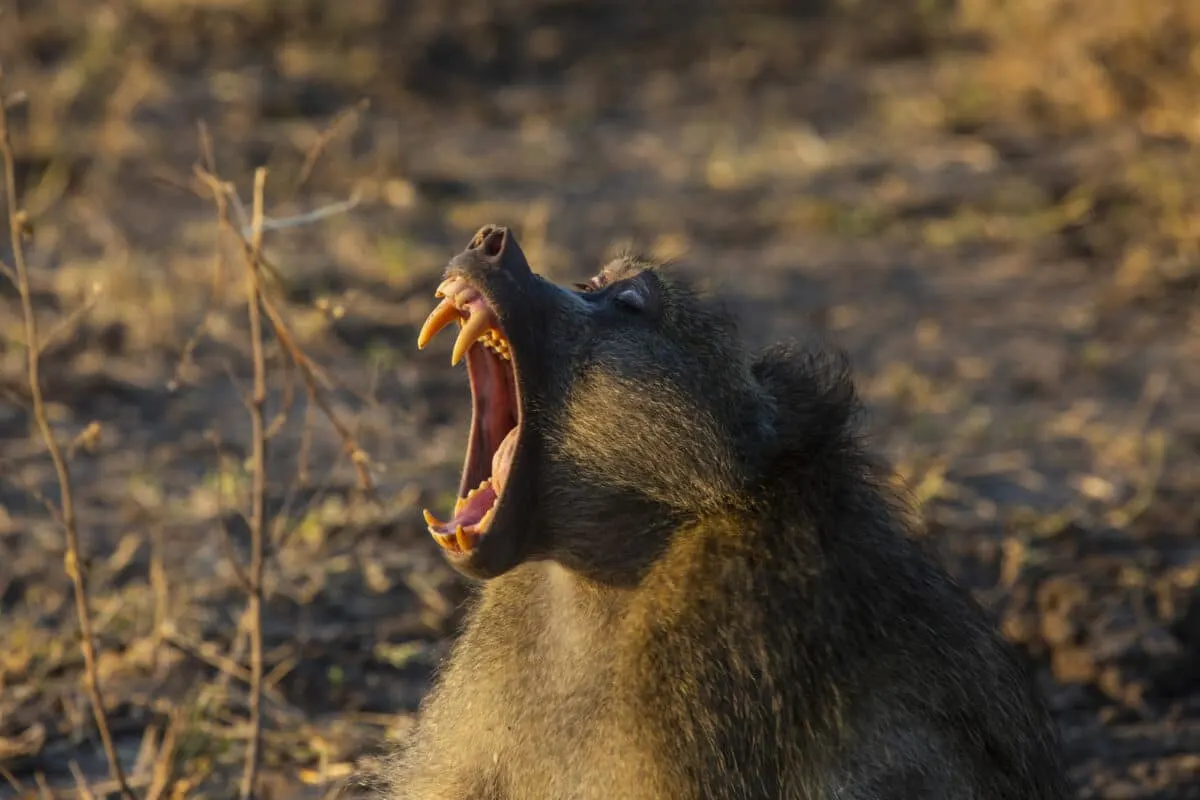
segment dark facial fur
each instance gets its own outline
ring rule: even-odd
[[[528,274],[493,293],[521,375],[525,424],[505,509],[482,542],[507,559],[466,565],[467,574],[487,573],[460,637],[424,704],[416,732],[395,761],[390,797],[436,799],[699,798],[947,798],[1059,800],[1069,794],[1058,759],[1056,735],[1023,670],[972,600],[907,537],[905,512],[854,432],[857,403],[842,359],[780,345],[754,355],[743,349],[731,320],[666,271],[630,258],[611,263],[583,292],[569,293]]]
[[[749,484],[763,468],[762,459],[773,437],[774,402],[753,376],[751,357],[739,346],[731,320],[702,302],[685,285],[646,263],[627,257],[608,265],[582,298],[582,310],[571,320],[571,335],[559,340],[553,362],[559,365],[551,390],[542,394],[544,421],[538,503],[547,557],[575,571],[612,584],[635,584],[670,539],[670,530],[701,515],[732,510],[750,499]]]

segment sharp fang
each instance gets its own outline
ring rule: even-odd
[[[424,509],[423,512],[424,519],[429,527],[439,527],[445,524],[437,519],[428,509]]]
[[[443,300],[429,315],[423,325],[418,337],[418,348],[423,349],[434,336],[454,319],[461,318],[461,313],[452,300],[448,298]]]
[[[481,309],[474,309],[470,317],[463,326],[457,337],[452,354],[451,365],[456,366],[462,359],[469,348],[479,337],[483,331],[491,326],[491,314]]]
[[[462,552],[467,552],[471,550],[474,544],[469,540],[471,538],[462,525],[456,527],[455,537],[459,548]]]
[[[444,534],[435,532],[433,537],[439,546],[450,552],[460,552],[455,535],[450,534]]]

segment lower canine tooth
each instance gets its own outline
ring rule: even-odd
[[[438,520],[428,509],[423,509],[423,515],[424,519],[429,527],[439,527],[445,524],[445,523]]]
[[[471,550],[473,546],[473,536],[466,531],[461,525],[456,528],[455,536],[458,546],[462,552],[467,552]]]

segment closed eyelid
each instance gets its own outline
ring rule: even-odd
[[[616,295],[616,299],[640,310],[644,310],[647,300],[644,291],[639,287],[631,285],[620,288]]]

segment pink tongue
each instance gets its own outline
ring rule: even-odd
[[[461,510],[450,520],[434,529],[444,534],[453,534],[458,526],[469,527],[477,524],[491,507],[496,499],[497,495],[493,488],[489,487],[477,493],[465,503]]]
[[[516,445],[519,427],[514,427],[505,437],[498,447],[493,456],[492,465],[492,486],[497,495],[503,491],[511,465]]]

